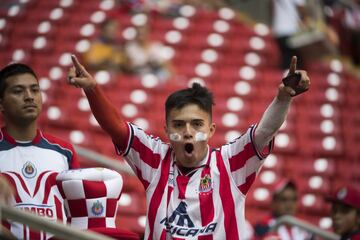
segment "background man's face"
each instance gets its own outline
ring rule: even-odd
[[[297,194],[294,188],[285,188],[283,191],[277,194],[272,202],[272,206],[273,212],[277,217],[285,215],[293,215],[296,213],[297,205]]]
[[[346,205],[339,203],[334,202],[332,205],[331,213],[331,217],[333,222],[333,226],[334,232],[335,232],[340,235],[350,233],[355,231],[360,230],[360,216],[357,212],[356,209]]]
[[[42,101],[40,89],[39,84],[36,78],[32,75],[27,73],[13,76],[6,79],[7,85],[2,99],[0,99],[0,109],[4,115],[5,119],[6,120],[21,124],[22,123],[27,123],[36,120],[40,113],[42,108]]]
[[[201,109],[195,104],[189,104],[180,109],[172,109],[169,113],[167,121],[167,125],[165,128],[167,135],[174,150],[175,151],[176,159],[183,167],[193,167],[206,156],[208,141],[212,136],[215,131],[215,124],[211,122],[211,119],[208,113]]]

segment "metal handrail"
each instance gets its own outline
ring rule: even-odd
[[[7,219],[22,223],[29,226],[33,229],[47,232],[53,234],[58,238],[63,239],[91,240],[112,240],[114,239],[94,232],[88,231],[83,231],[58,222],[53,222],[46,219],[16,208],[0,204],[0,218]]]
[[[112,158],[104,155],[92,150],[77,145],[74,146],[77,154],[86,158],[89,160],[98,164],[101,166],[108,167],[112,169],[121,173],[125,173],[129,174],[134,175],[134,173],[130,166],[124,161],[120,161],[119,159]]]
[[[340,236],[334,233],[330,232],[327,231],[317,227],[305,221],[299,219],[295,217],[288,215],[281,217],[277,219],[273,226],[271,226],[270,231],[275,231],[279,226],[284,225],[284,224],[297,226],[305,230],[323,238],[327,240],[339,240]]]

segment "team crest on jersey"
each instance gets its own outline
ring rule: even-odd
[[[32,178],[36,176],[37,172],[37,170],[34,164],[29,161],[27,162],[23,165],[22,172],[22,174],[27,178]]]
[[[211,191],[212,189],[212,180],[210,175],[208,174],[207,174],[201,178],[200,181],[199,189],[199,193],[207,193]]]
[[[92,213],[96,216],[98,216],[102,214],[104,210],[104,208],[102,204],[98,199],[96,202],[94,202],[91,208]]]

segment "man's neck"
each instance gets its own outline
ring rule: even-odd
[[[20,126],[6,123],[5,128],[6,132],[13,138],[16,140],[21,141],[29,141],[33,140],[36,136],[37,132],[37,126],[35,122],[31,124],[26,126]]]

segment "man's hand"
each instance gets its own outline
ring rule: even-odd
[[[86,89],[91,89],[95,87],[97,83],[95,79],[88,73],[84,67],[80,64],[75,55],[71,55],[71,57],[73,65],[70,69],[68,75],[68,83],[76,87]]]
[[[278,99],[281,100],[285,100],[300,94],[308,90],[310,86],[310,79],[308,76],[306,71],[302,70],[296,70],[297,61],[297,57],[293,56],[291,61],[288,76],[283,79],[283,83],[279,85]]]
[[[13,189],[9,183],[6,179],[6,178],[1,175],[0,176],[0,203],[3,204],[9,204],[11,199],[12,198],[14,194],[14,190]]]

